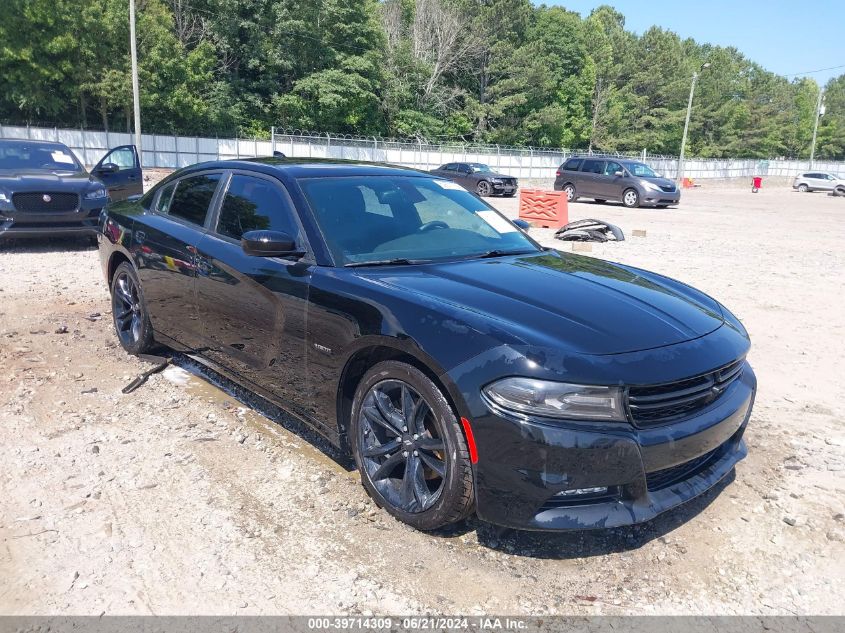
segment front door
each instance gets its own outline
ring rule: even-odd
[[[615,161],[609,160],[605,162],[603,174],[597,177],[597,185],[596,194],[603,199],[621,200],[623,191],[625,188],[625,181],[624,170],[621,164]],[[616,175],[621,172],[623,175]]]
[[[135,222],[133,234],[133,250],[152,326],[158,332],[191,349],[200,349],[202,342],[202,327],[197,314],[195,281],[196,277],[196,248],[205,230],[206,218],[223,173],[206,173],[185,177],[162,188],[157,195],[154,209]]]
[[[240,238],[246,231],[264,229],[286,232],[304,246],[304,236],[287,192],[279,181],[268,176],[234,171],[223,194],[215,227],[204,236],[198,245],[197,262],[197,298],[199,315],[203,325],[204,355],[289,404],[298,413],[309,415],[305,394],[306,326],[307,303],[312,266],[307,259],[301,260],[247,255],[241,247]]]
[[[127,145],[114,148],[93,168],[92,174],[103,183],[108,191],[112,201],[124,200],[130,196],[143,194],[142,170],[136,149],[134,145]]]

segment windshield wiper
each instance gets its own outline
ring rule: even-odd
[[[470,257],[476,259],[492,258],[497,257],[515,255],[529,254],[534,251],[519,251],[497,250],[492,250],[476,255]]]
[[[344,267],[358,267],[377,266],[400,265],[410,265],[427,263],[427,260],[420,260],[404,258],[392,258],[394,259],[376,260],[368,261],[352,262],[345,264]]]

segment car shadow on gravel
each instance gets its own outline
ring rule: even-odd
[[[82,237],[52,237],[41,239],[18,239],[12,238],[0,239],[0,253],[17,253],[40,254],[67,252],[96,251],[98,246],[89,239]]]
[[[735,471],[731,471],[729,475],[708,491],[696,498],[645,523],[629,527],[565,532],[537,532],[508,529],[489,524],[474,517],[428,533],[431,538],[454,539],[475,531],[479,545],[512,555],[544,559],[567,559],[591,557],[635,550],[655,539],[670,540],[666,535],[685,523],[692,520],[720,495],[735,480]],[[306,441],[345,470],[356,470],[353,460],[292,415],[268,400],[233,382],[223,375],[184,354],[170,352],[173,364],[218,388],[231,398],[252,409]]]
[[[351,458],[331,444],[324,438],[294,416],[265,398],[248,390],[207,366],[186,355],[168,350],[164,354],[171,356],[173,364],[213,385],[235,400],[303,439],[347,471],[355,470],[355,465]]]
[[[635,550],[656,539],[671,542],[670,532],[693,519],[715,500],[736,479],[733,469],[723,480],[705,493],[674,509],[666,512],[647,522],[630,527],[562,532],[533,532],[504,529],[478,521],[475,526],[479,544],[504,553],[534,558],[551,559],[568,559],[598,556]]]

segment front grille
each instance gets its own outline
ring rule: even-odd
[[[676,190],[674,185],[668,185],[664,186],[660,186],[661,190],[665,192],[675,192],[675,190]]]
[[[719,398],[733,382],[741,376],[744,360],[740,359],[715,371],[695,377],[675,382],[658,385],[630,387],[628,393],[628,408],[633,423],[639,427],[649,427],[676,420],[693,413],[707,406]]]
[[[504,186],[516,186],[516,180],[512,178],[503,178],[501,179],[503,187]]]
[[[659,490],[667,487],[675,483],[692,477],[702,471],[708,466],[720,457],[724,449],[724,445],[694,459],[672,467],[646,474],[646,480],[648,491],[654,491]]]
[[[75,211],[79,206],[79,195],[75,193],[59,192],[55,193],[51,192],[38,192],[36,193],[15,193],[12,197],[13,204],[16,210],[21,212],[40,213],[61,213]]]

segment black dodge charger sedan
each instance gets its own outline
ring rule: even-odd
[[[373,164],[270,158],[206,163],[179,170],[137,200],[110,204],[103,214],[99,238],[102,267],[112,295],[113,319],[121,345],[131,353],[145,352],[155,341],[188,353],[296,415],[354,458],[367,492],[388,512],[418,529],[431,530],[475,513],[488,522],[519,528],[549,530],[611,527],[643,522],[704,492],[725,477],[746,453],[743,437],[755,395],[756,379],[746,360],[750,339],[740,322],[714,299],[677,281],[638,269],[543,248],[482,200],[450,181],[416,171]]]
[[[121,200],[142,192],[141,168],[135,146],[121,146],[109,151],[89,174],[70,149],[62,143],[23,139],[0,139],[0,243],[6,238],[25,238],[64,235],[96,236],[99,214],[109,200]]]
[[[451,180],[459,184],[467,190],[475,192],[480,196],[502,195],[504,197],[513,197],[517,191],[518,183],[516,178],[495,172],[488,165],[480,163],[447,163],[429,172],[435,175]]]

